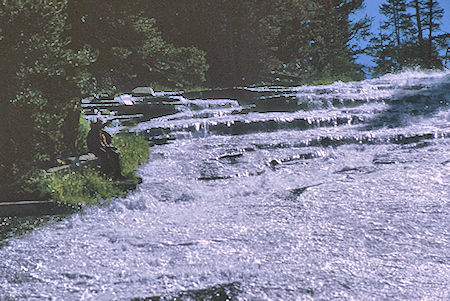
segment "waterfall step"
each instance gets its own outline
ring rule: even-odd
[[[22,201],[8,201],[0,202],[0,217],[35,216],[52,215],[63,214],[67,214],[75,212],[78,209],[68,205],[58,203],[50,200],[34,200],[32,201],[26,200]]]
[[[73,213],[83,208],[84,205],[74,206],[49,200],[21,200],[17,201],[0,201],[0,217],[15,217],[34,216],[55,215],[68,214]],[[135,190],[138,185],[142,183],[142,178],[138,177],[133,177],[113,181],[114,185],[123,191],[128,191]]]

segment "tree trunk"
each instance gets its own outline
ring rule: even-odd
[[[445,62],[444,67],[447,67],[448,61],[449,61],[450,47],[447,47],[446,53],[445,56]]]
[[[415,6],[416,16],[417,29],[418,33],[418,38],[419,44],[421,44],[423,40],[422,25],[421,17],[420,6],[419,0],[415,0],[414,2]]]
[[[395,31],[397,46],[399,46],[401,41],[400,40],[400,33],[399,16],[399,12],[397,7],[394,7],[394,15],[393,13],[394,21]]]
[[[427,55],[429,64],[431,65],[432,48],[432,44],[433,22],[433,0],[428,0],[429,18],[428,23],[429,21],[429,25],[428,44]]]

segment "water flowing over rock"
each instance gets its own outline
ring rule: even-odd
[[[126,198],[114,200],[110,206],[89,208],[83,212],[35,229],[32,233],[5,239],[0,248],[0,300],[148,300],[152,298],[257,300],[368,299],[450,299],[450,206],[450,72],[424,72],[412,71],[364,81],[317,86],[244,88],[179,96],[175,113],[140,123],[130,129],[150,138],[163,135],[176,139],[167,144],[156,145],[151,148],[150,162],[140,169],[142,185]]]

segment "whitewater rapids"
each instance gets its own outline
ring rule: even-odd
[[[358,82],[338,83],[322,86],[239,88],[227,91],[195,93],[181,97],[178,113],[141,123],[130,129],[149,138],[164,135],[175,138],[170,144],[152,146],[149,163],[140,168],[143,184],[126,198],[113,200],[110,206],[88,208],[83,212],[59,219],[19,235],[12,235],[0,242],[0,300],[149,300],[153,298],[191,300],[318,300],[342,299],[369,300],[450,300],[450,72],[427,72],[411,71]]]

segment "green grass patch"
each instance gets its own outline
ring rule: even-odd
[[[136,173],[138,167],[142,164],[148,162],[149,152],[149,148],[150,146],[148,142],[144,137],[138,135],[128,134],[119,134],[114,136],[112,142],[113,145],[118,148],[119,154],[120,152],[122,173],[126,177],[134,177]]]
[[[77,137],[75,141],[75,147],[76,151],[80,153],[86,153],[88,150],[87,145],[86,138],[90,129],[89,121],[86,118],[83,114],[81,114],[79,120],[79,126],[77,132]]]
[[[40,198],[50,199],[57,202],[77,207],[82,207],[86,205],[100,205],[105,203],[113,197],[120,197],[126,194],[120,183],[114,181],[95,168],[84,167],[77,171],[48,173],[43,171],[34,176],[28,181],[27,185],[37,191]],[[117,147],[120,154],[121,160],[122,173],[129,181],[137,183],[136,172],[139,166],[148,161],[149,153],[149,144],[147,140],[141,136],[130,134],[121,134],[113,136],[113,145]]]
[[[84,168],[80,171],[67,173],[58,173],[44,174],[40,177],[39,182],[42,193],[51,199],[51,200],[73,206],[96,205],[100,205],[102,200],[107,200],[115,196],[122,196],[123,192],[116,187],[112,181],[97,171],[90,168]]]

